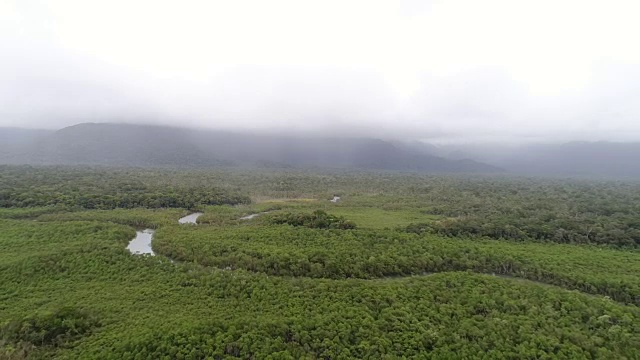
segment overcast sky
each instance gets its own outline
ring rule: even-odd
[[[139,122],[213,128],[360,134],[368,136],[426,139],[432,142],[609,140],[640,141],[640,49],[638,45],[640,1],[548,0],[339,1],[269,0],[246,1],[78,0],[0,0],[0,126],[56,128],[87,121]]]

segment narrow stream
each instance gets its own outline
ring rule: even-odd
[[[140,255],[147,254],[152,256],[156,256],[151,247],[151,242],[153,238],[154,230],[152,229],[144,229],[144,230],[136,232],[136,237],[128,243],[127,249],[133,254]],[[197,218],[203,214],[201,213],[194,213],[181,218],[178,220],[179,224],[197,224]]]
[[[181,224],[197,224],[197,218],[204,214],[202,213],[199,212],[191,214],[179,219],[178,222]]]
[[[267,212],[262,212],[260,213],[256,213],[241,217],[239,220],[250,220],[254,218],[263,214],[269,213]]]
[[[128,244],[127,248],[132,254],[139,255],[146,255],[155,256],[151,246],[154,233],[154,229],[145,229],[140,231],[136,231],[136,237]],[[525,277],[520,277],[513,275],[505,274],[485,273],[487,274],[507,279],[525,281],[547,286],[559,286],[553,284],[534,280],[530,280]],[[394,280],[415,277],[424,277],[433,275],[436,273],[424,272],[422,274],[403,276],[387,276],[379,278],[369,279],[372,280]],[[194,213],[179,219],[179,224],[197,224],[196,219],[203,214],[201,213]],[[261,212],[248,215],[240,218],[240,220],[249,220],[269,212]],[[340,197],[335,196],[332,202],[336,202],[340,200]],[[586,292],[581,292],[584,294],[599,296]]]

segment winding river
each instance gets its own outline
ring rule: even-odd
[[[151,242],[153,238],[154,230],[152,229],[144,229],[136,232],[136,237],[128,243],[127,249],[133,254],[147,254],[153,256],[155,255],[151,246]],[[183,217],[178,220],[179,224],[197,224],[197,219],[204,213],[196,212]],[[241,217],[240,220],[250,220],[263,214],[268,213],[268,211],[266,212],[256,213]],[[336,203],[342,199],[338,196],[334,196],[331,202]]]
[[[151,242],[153,238],[154,230],[152,229],[144,229],[136,232],[136,237],[128,244],[127,248],[132,254],[141,255],[145,254],[147,255],[156,256],[152,249]],[[183,217],[178,220],[179,224],[197,224],[197,218],[203,214],[201,213],[194,213]]]
[[[128,244],[127,248],[132,254],[139,255],[146,255],[155,256],[151,244],[153,238],[154,230],[152,229],[147,229],[136,232],[136,237]],[[526,278],[508,274],[498,274],[492,273],[491,275],[513,280],[524,281],[546,286],[558,286],[553,284],[534,280],[530,280]],[[428,272],[423,272],[422,274],[405,276],[388,276],[370,280],[382,280],[380,281],[403,279],[414,277],[425,277],[435,274]],[[179,224],[193,224],[197,225],[197,220],[203,213],[193,213],[178,220]],[[240,220],[249,220],[269,212],[262,212],[248,215],[240,218]],[[332,202],[336,202],[340,200],[340,197],[335,196]],[[583,292],[581,293],[593,296],[598,296],[595,294]]]

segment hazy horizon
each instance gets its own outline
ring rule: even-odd
[[[215,2],[203,1],[164,2],[150,1],[129,2],[0,0],[0,127],[57,129],[84,122],[137,123],[183,127],[290,134],[337,135],[425,141],[436,144],[459,143],[527,144],[578,141],[640,141],[640,105],[636,100],[636,89],[640,81],[640,51],[633,44],[640,27],[635,18],[640,6],[632,1],[588,2],[510,1],[356,1],[350,2],[260,1]]]
[[[74,126],[91,124],[104,125],[126,125],[153,126],[193,131],[220,132],[240,135],[245,134],[270,137],[279,136],[291,138],[328,139],[376,139],[393,142],[399,142],[409,144],[416,142],[452,150],[463,149],[468,147],[490,151],[503,151],[507,149],[528,148],[543,145],[560,145],[580,143],[640,144],[640,140],[560,140],[543,139],[539,140],[514,140],[510,142],[490,141],[475,141],[468,139],[419,139],[408,137],[381,134],[351,133],[302,131],[272,130],[258,130],[234,128],[219,128],[194,125],[167,124],[150,121],[137,120],[128,122],[124,121],[102,122],[98,121],[74,123],[60,127],[16,126],[0,126],[0,128],[20,130],[49,131],[53,132]]]

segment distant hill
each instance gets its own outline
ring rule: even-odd
[[[438,147],[437,155],[452,160],[466,158],[504,168],[508,173],[524,175],[615,178],[640,178],[640,142],[576,142],[556,144],[522,144],[508,143],[444,145]]]
[[[19,146],[6,146],[0,157],[0,163],[21,164],[41,164],[139,166],[202,167],[229,166],[245,166],[274,168],[309,167],[398,170],[429,172],[482,173],[500,172],[501,168],[470,160],[453,160],[401,148],[389,142],[376,139],[324,138],[261,135],[245,133],[197,130],[167,127],[121,124],[100,124],[86,123],[69,127],[53,132],[38,133],[38,141]],[[7,129],[0,129],[0,138],[17,136]]]
[[[40,165],[54,164],[69,165],[102,165],[125,166],[170,166],[174,165],[207,166],[220,165],[224,163],[205,155],[194,145],[188,140],[189,134],[188,130],[164,127],[108,124],[80,124],[56,131],[40,138],[38,142],[28,149],[0,161],[7,163],[22,163]]]
[[[527,174],[548,175],[581,176],[628,177],[640,177],[640,143],[588,142],[571,142],[566,144],[554,145],[536,145],[528,146],[513,152],[510,157],[498,163],[512,172]]]

